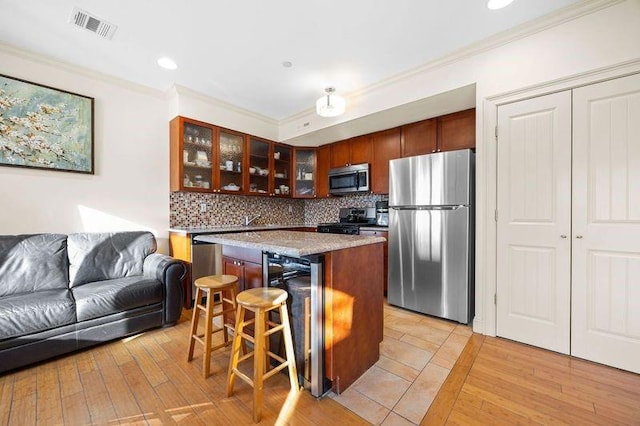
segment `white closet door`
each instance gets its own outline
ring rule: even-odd
[[[497,300],[497,335],[563,353],[569,353],[570,330],[571,182],[571,92],[566,91],[498,107],[498,149]]]
[[[636,75],[580,88],[574,90],[574,110],[573,219],[574,231],[573,236],[572,355],[628,370],[640,373],[640,76]]]

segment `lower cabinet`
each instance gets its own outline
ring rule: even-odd
[[[236,247],[223,246],[222,251],[223,256],[222,260],[223,266],[223,273],[229,275],[234,275],[238,277],[238,292],[253,288],[262,287],[262,252],[259,250],[255,250]]]
[[[384,295],[386,296],[387,292],[388,270],[388,231],[375,231],[361,230],[359,235],[370,236],[384,237],[387,241],[384,242],[383,247],[383,269]]]

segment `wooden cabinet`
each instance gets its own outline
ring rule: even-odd
[[[217,137],[216,128],[206,123],[181,117],[177,117],[170,122],[170,191],[202,191],[209,192],[215,184],[214,180],[213,165],[217,165],[216,152],[213,148]]]
[[[293,191],[292,186],[292,176],[293,148],[287,145],[277,143],[273,143],[272,168],[273,174],[269,174],[273,176],[273,196],[280,197],[291,197]]]
[[[331,144],[331,168],[349,166],[347,165],[366,163],[371,163],[373,155],[371,134],[361,136],[338,142]]]
[[[312,198],[316,196],[316,178],[317,180],[316,152],[316,148],[294,148],[294,174],[295,178],[294,183],[294,198]]]
[[[325,145],[320,147],[316,151],[317,176],[316,183],[316,197],[329,197],[328,176],[330,166],[332,145]]]
[[[215,178],[213,188],[213,192],[229,193],[242,193],[246,192],[246,188],[244,175],[247,143],[245,135],[239,132],[219,128],[217,142],[213,146],[214,151],[217,150],[215,157],[217,161],[214,165],[213,169]]]
[[[402,126],[401,151],[402,157],[406,157],[426,154],[436,152],[437,148],[437,119],[430,119]]]
[[[350,140],[343,140],[345,141],[336,142],[331,145],[331,157],[330,166],[331,168],[347,166],[350,161]]]
[[[263,283],[262,276],[262,251],[228,246],[222,246],[222,253],[223,273],[237,276],[239,280],[238,285],[238,290],[241,291],[253,288],[262,287]]]
[[[292,149],[290,146],[267,141],[251,136],[249,144],[248,190],[250,195],[255,195],[285,197],[290,197],[292,192],[291,179]]]
[[[383,245],[383,278],[384,283],[383,285],[384,293],[385,297],[387,293],[388,269],[388,231],[382,231],[374,230],[376,231],[370,230],[372,231],[366,230],[361,230],[359,235],[370,236],[374,236],[383,237],[387,239]]]
[[[183,117],[176,117],[170,123],[170,191],[190,191],[235,194],[289,197],[293,194],[292,175],[293,147],[285,144],[276,143],[242,133]]]
[[[379,132],[373,134],[373,160],[371,173],[372,186],[371,184],[372,192],[378,194],[389,194],[389,161],[393,159],[400,158],[401,150],[401,132],[400,127],[388,130]]]
[[[475,109],[470,109],[423,121],[402,126],[402,157],[404,157],[427,154],[436,152],[475,148]]]
[[[438,117],[438,151],[447,151],[463,149],[474,149],[476,144],[475,142],[476,130],[475,109],[470,109]]]

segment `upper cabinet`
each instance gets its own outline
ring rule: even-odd
[[[219,150],[217,155],[218,161],[214,173],[217,172],[218,178],[214,187],[214,192],[239,193],[245,192],[243,168],[246,145],[246,138],[244,134],[226,129],[219,129],[218,134],[218,143],[213,146]]]
[[[357,137],[331,144],[331,168],[349,166],[347,165],[366,163],[371,163],[373,158],[372,139],[372,134]]]
[[[271,182],[269,175],[271,171],[271,143],[252,137],[251,136],[249,144],[249,163],[248,176],[249,184],[248,189],[251,194],[263,195],[267,196],[272,193]]]
[[[447,151],[463,149],[474,149],[476,144],[476,123],[475,108],[439,117],[438,120],[438,151]]]
[[[316,196],[316,183],[317,171],[316,160],[316,148],[294,148],[294,172],[295,176],[294,195],[297,198],[312,198]]]
[[[406,157],[445,151],[449,151],[469,148],[474,150],[475,146],[475,109],[470,109],[402,126],[402,156]]]
[[[402,126],[401,152],[402,157],[406,157],[432,153],[437,151],[437,119],[430,119]]]
[[[290,197],[292,193],[292,167],[293,151],[291,147],[286,145],[274,143],[273,146],[273,196]]]
[[[271,142],[239,132],[222,128],[206,123],[182,117],[177,117],[170,122],[170,191],[191,191],[251,195],[291,197],[293,191],[292,176],[293,148],[287,145]]]
[[[331,163],[331,157],[332,145],[324,145],[317,148],[316,153],[316,173],[317,177],[316,182],[316,195],[318,198],[323,197],[329,197],[328,179],[328,175]]]
[[[400,158],[401,154],[401,128],[395,128],[379,132],[373,133],[373,156],[371,184],[371,188],[374,193],[381,194],[389,194],[389,161],[393,159]]]
[[[208,191],[214,186],[214,179],[213,166],[218,164],[213,146],[217,136],[215,127],[199,121],[180,118],[175,118],[170,124],[171,155],[170,156],[170,190],[175,191]]]

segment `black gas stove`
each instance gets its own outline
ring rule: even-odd
[[[370,226],[376,224],[375,208],[340,208],[339,218],[339,222],[329,223],[322,223],[317,226],[317,232],[328,233],[354,235],[360,235],[360,226]]]

